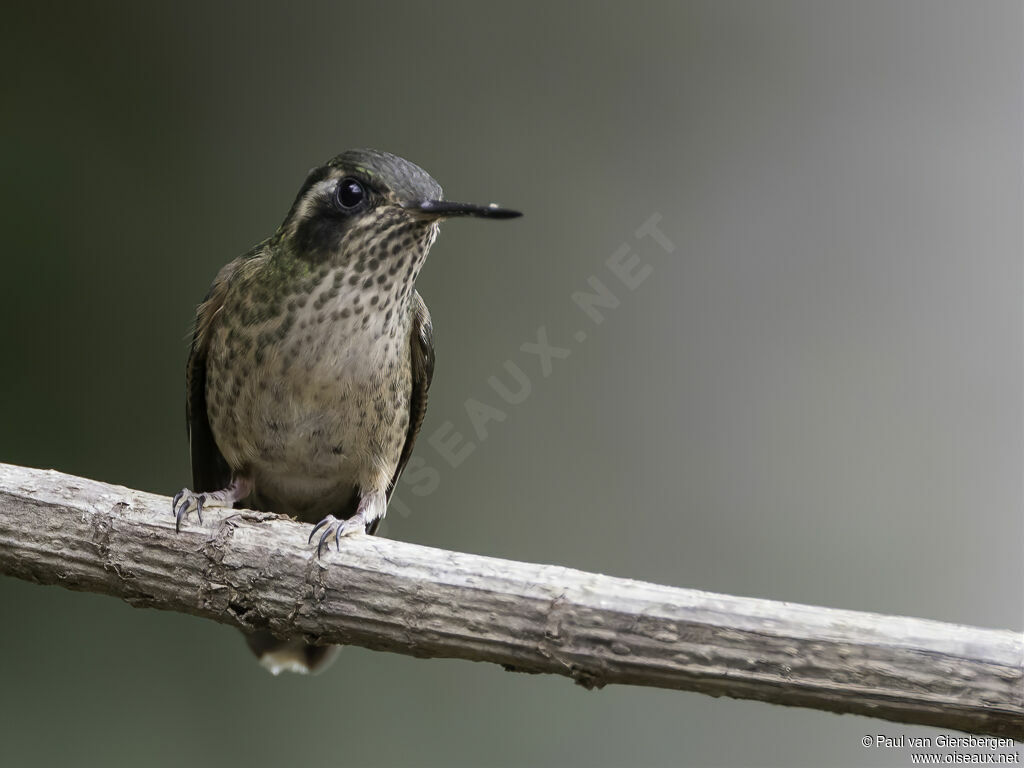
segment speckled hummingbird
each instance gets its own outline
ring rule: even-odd
[[[444,218],[466,216],[502,219],[521,215],[508,209],[443,201],[440,185],[417,165],[391,154],[367,149],[347,151],[310,172],[277,233],[221,269],[197,312],[186,376],[186,410],[194,488],[178,492],[171,505],[179,526],[192,509],[200,516],[205,505],[231,505],[292,516],[315,525],[309,542],[320,532],[316,556],[348,534],[375,533],[410,455],[425,413],[434,364],[432,326],[427,307],[414,285]],[[246,636],[251,649],[271,671],[315,671],[323,668],[336,649],[280,640],[263,630]]]

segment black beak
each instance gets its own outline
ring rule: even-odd
[[[415,211],[431,218],[442,218],[460,216],[470,216],[499,219],[507,219],[522,216],[520,212],[499,207],[495,204],[484,206],[472,204],[434,200],[430,200],[415,204],[404,206],[409,210]]]

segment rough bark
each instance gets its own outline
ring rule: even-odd
[[[688,690],[1024,739],[1024,644],[1020,633],[700,592],[559,568],[445,551],[374,537],[352,537],[319,561],[305,543],[311,527],[267,513],[209,509],[202,526],[194,519],[176,535],[168,498],[64,474],[0,464],[0,573],[39,583],[117,596],[132,605],[184,612],[243,628],[268,628],[280,636],[301,635],[311,642],[350,644],[420,657],[444,657],[493,662],[518,671],[564,675],[589,689],[615,683]]]

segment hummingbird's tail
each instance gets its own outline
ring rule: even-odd
[[[317,674],[327,668],[334,660],[340,650],[340,646],[314,646],[297,639],[281,640],[268,631],[259,631],[252,633],[245,633],[246,640],[250,648],[257,657],[261,665],[275,675],[283,671],[301,674]]]

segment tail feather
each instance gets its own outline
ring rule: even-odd
[[[297,639],[283,640],[266,631],[244,634],[249,647],[257,657],[261,665],[275,675],[284,671],[302,674],[318,674],[328,667],[334,660],[340,650],[340,646],[314,646]]]

